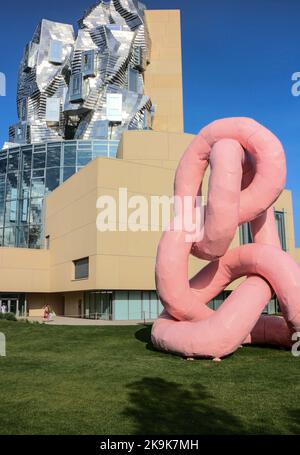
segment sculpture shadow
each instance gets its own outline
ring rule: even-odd
[[[289,411],[288,416],[289,431],[293,434],[295,435],[299,435],[300,433],[300,409],[294,409]]]
[[[153,351],[157,351],[153,345],[151,340],[151,336],[152,324],[150,325],[144,326],[144,327],[138,330],[135,334],[135,338],[146,345],[146,349]]]
[[[186,386],[157,377],[145,377],[142,379],[127,385],[130,403],[123,412],[124,417],[129,418],[134,421],[134,430],[135,434],[196,434],[200,435],[221,434],[235,434],[246,433],[240,420],[216,404],[213,396],[209,394],[205,386],[200,383],[196,383],[190,386]]]

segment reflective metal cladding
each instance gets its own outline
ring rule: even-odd
[[[0,246],[43,248],[44,240],[43,227],[44,223],[43,208],[45,196],[52,191],[97,156],[116,157],[118,144],[123,131],[127,129],[151,129],[154,111],[150,98],[144,95],[144,74],[150,61],[151,46],[144,12],[145,6],[137,0],[102,0],[88,10],[79,22],[79,29],[76,37],[72,25],[58,23],[43,19],[37,28],[31,41],[26,45],[19,71],[17,93],[17,102],[19,122],[9,128],[9,141],[0,152]]]
[[[17,102],[19,122],[9,128],[9,143],[23,144],[76,139],[90,140],[95,139],[120,139],[123,131],[129,129],[151,129],[154,111],[150,98],[144,94],[143,74],[150,61],[151,43],[144,14],[145,6],[137,0],[102,0],[90,8],[79,21],[79,29],[76,37],[72,25],[58,23],[43,19],[37,28],[31,41],[26,45],[19,71],[17,94]],[[110,116],[112,109],[116,115]],[[109,96],[118,93],[118,97]]]

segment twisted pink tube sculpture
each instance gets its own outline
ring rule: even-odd
[[[290,347],[292,333],[300,330],[300,268],[294,260],[281,249],[272,206],[284,188],[286,175],[285,155],[281,143],[270,131],[252,119],[244,118],[228,118],[213,122],[202,130],[184,154],[177,169],[175,180],[175,195],[180,197],[201,195],[201,185],[208,163],[211,167],[203,239],[198,242],[187,241],[186,232],[173,229],[164,233],[160,242],[157,255],[156,272],[157,289],[165,309],[154,325],[152,331],[152,343],[160,350],[190,357],[206,357],[218,359],[232,353],[243,343],[269,344]],[[238,226],[246,222],[250,222],[254,243],[228,250]],[[206,304],[226,288],[231,281],[246,275],[246,280],[234,291],[216,311],[210,309]],[[188,260],[190,255],[212,261],[189,281],[188,276]],[[260,315],[274,292],[278,296],[283,317]]]

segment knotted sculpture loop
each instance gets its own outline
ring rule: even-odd
[[[292,346],[292,333],[300,331],[300,269],[296,262],[281,248],[274,217],[273,205],[284,188],[286,175],[286,167],[284,151],[280,142],[270,131],[252,119],[244,118],[228,118],[213,122],[202,130],[184,154],[177,169],[175,180],[175,196],[183,197],[190,196],[194,198],[201,194],[201,186],[205,172],[209,164],[211,168],[203,234],[203,238],[199,242],[187,241],[186,231],[171,229],[163,234],[157,253],[156,276],[157,290],[165,309],[153,326],[152,333],[153,344],[160,350],[180,354],[187,357],[200,357],[221,358],[233,352],[243,343],[271,344],[286,347]],[[253,243],[233,249],[228,249],[239,225],[250,221]],[[236,279],[243,276],[247,277],[215,312],[206,305]],[[202,259],[211,260],[209,264],[189,281],[188,274],[188,260],[190,254]],[[275,291],[278,298],[283,316],[260,316]]]

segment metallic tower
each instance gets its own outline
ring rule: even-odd
[[[144,14],[145,6],[137,0],[102,0],[88,10],[78,22],[79,29],[76,37],[72,25],[42,20],[35,32],[32,39],[26,46],[19,70],[17,101],[19,122],[9,128],[9,142],[19,144],[76,139],[120,139],[123,131],[129,129],[147,129],[151,127],[154,110],[150,98],[144,95],[143,74],[150,61],[151,43]]]

